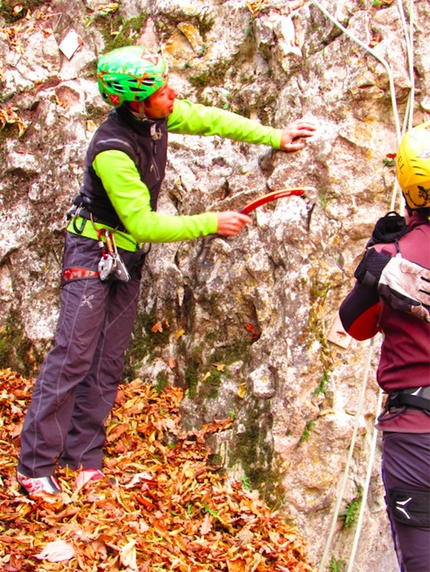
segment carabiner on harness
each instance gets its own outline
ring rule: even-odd
[[[80,215],[82,209],[82,205],[79,205],[73,213],[72,212],[70,213],[73,218],[73,223],[72,221],[74,231],[79,235],[81,235],[84,229],[86,222],[85,218],[82,217],[81,223],[79,227],[77,225],[77,219]]]
[[[112,278],[127,282],[130,280],[130,275],[127,268],[117,250],[113,233],[109,230],[105,228],[99,228],[97,232],[98,243],[101,250],[101,258],[98,265],[98,270],[101,281],[105,281]],[[105,241],[101,240],[104,234]]]

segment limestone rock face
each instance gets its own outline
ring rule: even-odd
[[[318,130],[303,151],[291,154],[214,137],[170,136],[167,173],[158,210],[171,214],[193,214],[205,211],[235,209],[272,190],[305,186],[317,189],[311,203],[300,197],[284,198],[252,213],[254,223],[235,238],[213,241],[210,252],[211,268],[199,268],[194,261],[201,241],[153,245],[144,270],[139,311],[126,362],[124,381],[139,377],[159,388],[170,382],[189,389],[181,408],[184,428],[195,427],[219,418],[234,416],[233,428],[212,439],[213,454],[227,469],[232,480],[246,476],[262,495],[294,522],[308,541],[311,556],[318,564],[324,550],[355,424],[358,435],[340,509],[345,512],[364,486],[379,391],[375,379],[380,339],[375,339],[363,407],[356,417],[369,345],[344,338],[345,344],[333,344],[330,330],[342,300],[353,284],[353,272],[377,219],[400,203],[390,154],[394,154],[409,108],[415,125],[430,118],[429,2],[420,0],[408,4],[364,1],[324,2],[324,7],[348,33],[327,17],[318,4],[303,0],[248,2],[240,0],[183,0],[120,1],[116,10],[97,0],[75,3],[56,0],[38,3],[20,20],[13,20],[8,9],[0,17],[0,212],[0,364],[35,376],[53,340],[59,308],[61,256],[67,211],[80,188],[86,149],[94,131],[110,111],[98,95],[95,77],[96,59],[101,52],[130,42],[163,49],[171,70],[171,82],[186,99],[227,109],[279,128],[302,116],[317,122]],[[354,571],[396,570],[380,475],[380,445],[378,441]],[[355,528],[345,529],[340,517],[329,556],[348,562]],[[59,48],[71,29],[83,40],[70,59]],[[408,60],[409,7],[413,5],[413,83]]]

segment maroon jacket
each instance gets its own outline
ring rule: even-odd
[[[381,355],[377,373],[377,381],[385,392],[430,385],[430,324],[407,313],[392,309],[386,301],[379,297],[376,284],[370,288],[357,282],[340,307],[339,314],[345,330],[354,338],[360,340],[371,338],[378,332],[383,332],[384,338],[381,349]],[[408,231],[399,241],[400,251],[403,257],[424,267],[430,269],[430,222],[415,212],[408,224]],[[391,431],[418,432],[430,432],[430,418],[423,411],[408,409],[406,413],[390,421],[384,422],[380,428]],[[395,242],[388,244],[378,244],[373,247],[378,251],[395,256],[397,251]]]

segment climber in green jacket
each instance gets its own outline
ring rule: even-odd
[[[88,481],[103,478],[102,466],[106,419],[114,403],[137,310],[141,272],[145,254],[141,248],[142,243],[183,241],[216,233],[223,236],[235,236],[252,219],[236,211],[212,212],[187,216],[171,216],[156,212],[158,197],[166,169],[168,132],[201,135],[217,135],[239,141],[268,145],[287,152],[299,151],[305,144],[303,140],[315,134],[314,123],[299,119],[281,130],[268,127],[226,111],[176,99],[178,93],[168,84],[168,64],[160,54],[141,46],[132,46],[115,50],[101,57],[98,63],[98,83],[101,96],[114,108],[95,133],[87,151],[83,184],[70,212],[63,257],[61,307],[54,347],[47,355],[37,379],[21,435],[21,450],[16,477],[23,492],[31,496],[60,495],[62,490],[54,475],[57,463],[77,471],[75,486],[81,489]]]

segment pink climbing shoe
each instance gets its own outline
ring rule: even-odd
[[[57,496],[62,494],[62,490],[60,485],[54,476],[34,477],[28,477],[22,474],[17,471],[16,476],[17,481],[19,484],[22,492],[28,496],[42,496],[46,495]]]
[[[75,490],[78,490],[84,487],[88,482],[99,480],[104,478],[105,476],[101,471],[97,469],[93,469],[89,468],[90,469],[82,469],[76,478],[75,483]]]

